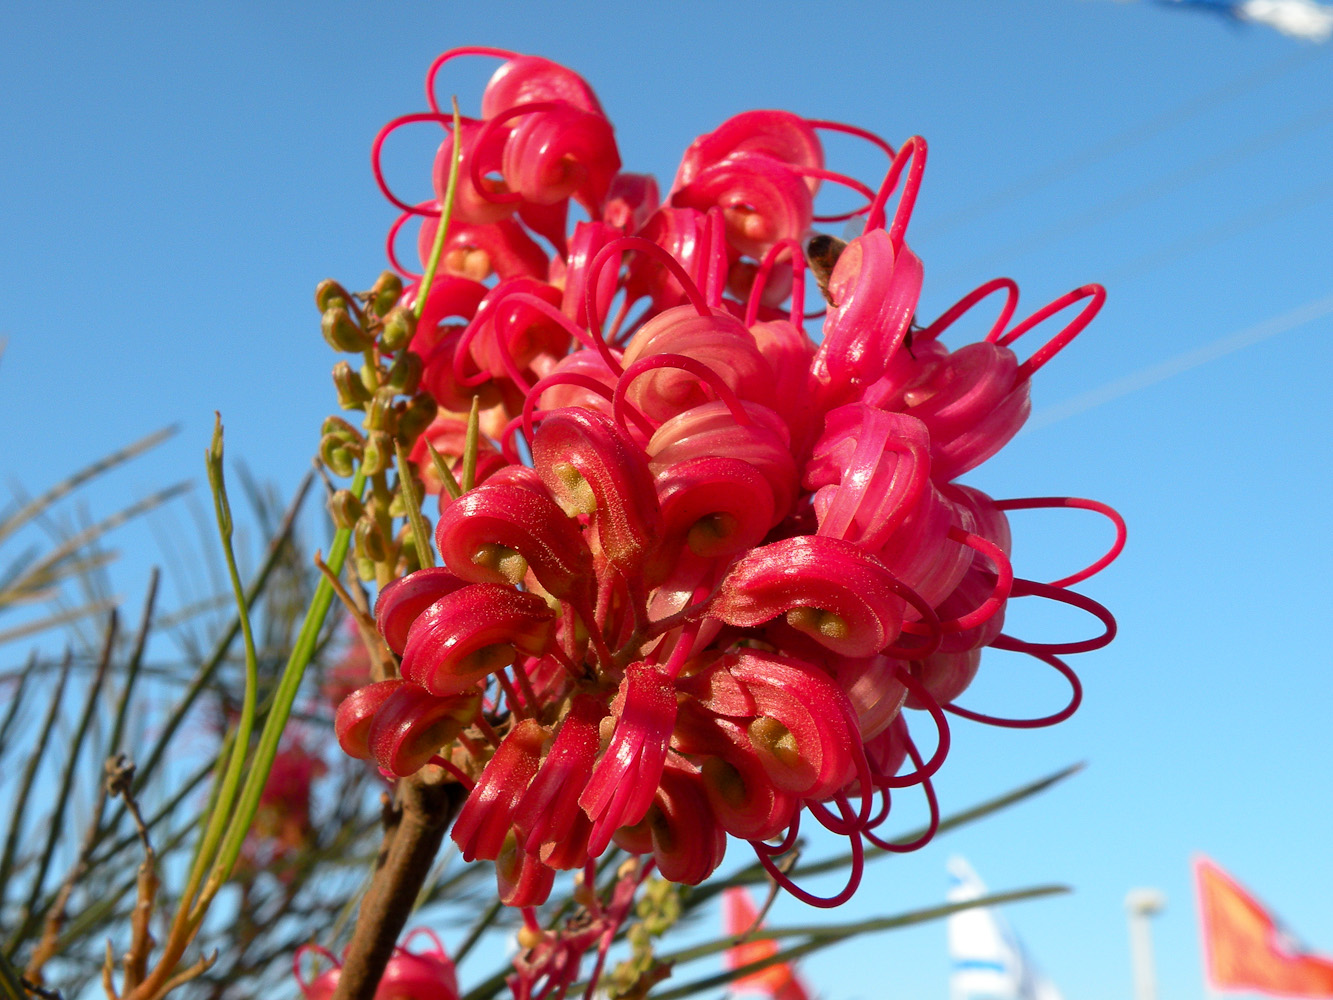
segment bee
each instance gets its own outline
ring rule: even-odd
[[[805,252],[808,265],[826,302],[831,306],[837,306],[829,291],[829,281],[839,259],[848,244],[844,240],[822,233],[813,235],[807,242]],[[922,328],[917,325],[914,315],[904,339],[903,345],[913,360],[916,360],[912,348],[912,332],[919,332]]]
[[[836,305],[829,292],[829,281],[839,258],[848,245],[845,241],[826,234],[815,234],[806,243],[806,257],[808,265],[815,278],[821,293],[829,305]]]

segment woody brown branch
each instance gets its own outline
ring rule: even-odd
[[[441,845],[444,835],[466,796],[462,787],[451,781],[446,783],[432,767],[424,772],[399,781],[395,803],[386,810],[384,836],[370,888],[362,902],[333,1000],[371,1000]],[[426,772],[435,772],[428,780]]]

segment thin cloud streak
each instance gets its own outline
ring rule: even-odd
[[[1197,348],[1138,371],[1072,398],[1063,403],[1036,412],[1028,422],[1022,433],[1034,431],[1087,411],[1211,362],[1226,355],[1295,329],[1333,313],[1333,293]]]

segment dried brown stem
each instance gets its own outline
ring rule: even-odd
[[[156,870],[156,856],[151,844],[147,827],[131,790],[134,777],[135,767],[124,754],[118,754],[106,762],[108,794],[122,797],[130,814],[139,836],[145,856],[139,868],[137,882],[137,900],[131,916],[131,945],[124,957],[124,980],[122,986],[125,995],[130,993],[146,978],[148,961],[155,941],[150,926],[160,882]],[[104,986],[109,982],[110,953],[104,971]]]
[[[64,1000],[63,994],[57,989],[47,988],[37,982],[32,981],[25,976],[20,978],[20,985],[28,992],[35,996],[42,998],[42,1000]]]
[[[366,622],[359,617],[354,620],[363,645],[369,653],[371,664],[371,680],[378,681],[399,676],[398,661],[380,635],[370,608],[369,597],[353,565],[349,561],[344,568],[347,590],[356,604],[366,612]]]
[[[109,939],[106,943],[105,959],[102,966],[101,975],[102,986],[109,1000],[119,1000],[119,996],[115,989],[113,977],[114,973],[114,955],[111,943]]]
[[[363,899],[333,1000],[371,1000],[395,946],[434,861],[446,831],[466,796],[462,787],[452,781],[429,782],[420,774],[399,781],[395,803],[385,811],[385,831],[370,888]]]
[[[323,559],[321,550],[316,550],[313,561],[317,569],[333,589],[334,593],[348,612],[356,621],[359,627],[366,627],[373,630],[375,625],[366,608],[357,604],[337,576]]]
[[[332,587],[336,596],[348,611],[357,629],[359,636],[369,655],[371,662],[372,680],[382,680],[397,676],[397,666],[392,654],[379,636],[375,621],[369,610],[368,598],[354,572],[349,569],[348,576],[350,587],[345,587],[324,561],[321,552],[317,551],[313,561],[319,571]]]
[[[76,860],[62,882],[52,903],[46,913],[42,935],[29,960],[23,976],[27,982],[40,987],[43,983],[42,967],[59,952],[59,939],[68,918],[68,906],[77,882],[87,873],[93,852],[98,843],[109,790],[107,782],[103,782],[99,788],[95,806]],[[155,568],[151,573],[148,592],[124,694],[126,704],[133,684],[133,676],[142,655],[152,617],[158,582],[158,572]],[[98,670],[100,674],[93,691],[100,687],[100,677],[110,665],[115,635],[113,616]],[[120,718],[114,728],[113,743],[118,740]]]
[[[209,955],[202,957],[189,967],[171,978],[160,992],[164,995],[177,987],[198,977],[208,970],[216,961],[219,953],[215,950]]]
[[[91,851],[89,847],[99,828],[95,822],[90,828],[84,846],[77,861],[60,887],[54,902],[45,919],[42,936],[32,954],[24,973],[25,980],[29,983],[39,985],[43,983],[42,969],[47,962],[57,954],[59,937],[67,919],[69,902],[77,881],[86,870]]]

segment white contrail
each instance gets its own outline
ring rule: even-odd
[[[1292,54],[1262,66],[1253,73],[1231,80],[1170,108],[1146,121],[1139,122],[1061,161],[1041,168],[970,204],[940,216],[923,218],[917,226],[916,234],[919,239],[930,240],[954,231],[1068,176],[1145,143],[1161,134],[1184,126],[1197,117],[1324,56],[1322,49],[1298,49]]]
[[[1165,380],[1239,350],[1302,326],[1333,312],[1333,293],[1200,347],[1138,371],[1054,406],[1043,409],[1034,414],[1024,429],[1024,433],[1050,425]]]

